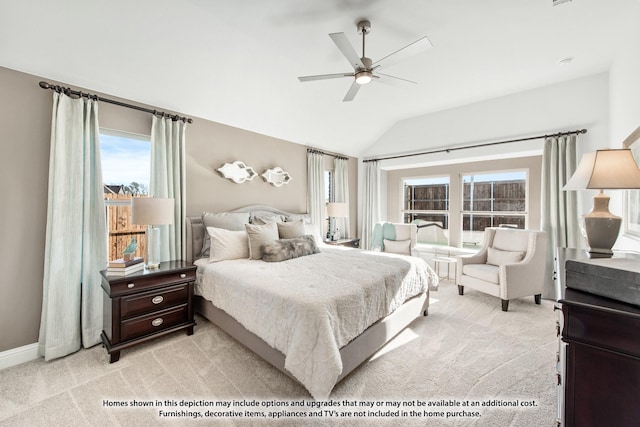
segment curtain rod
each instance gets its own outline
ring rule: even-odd
[[[346,157],[342,155],[331,153],[326,152],[316,149],[311,148],[307,148],[307,152],[310,153],[314,153],[326,155],[331,156],[335,158],[344,160],[348,160],[348,157]]]
[[[515,139],[486,143],[441,149],[430,151],[384,157],[368,159],[363,160],[363,162],[369,162],[402,158],[423,155],[441,153],[448,153],[454,151],[489,146],[539,139],[551,137],[557,137],[575,134],[583,134],[588,133],[586,129],[575,130],[575,131],[562,132],[546,135],[548,134],[530,137]]]
[[[60,93],[62,92],[69,96],[69,94],[92,99],[112,104],[145,112],[161,117],[165,117],[170,118],[174,121],[181,120],[186,123],[193,123],[193,119],[181,116],[137,106],[106,98],[85,92],[72,90],[71,88],[57,85],[52,85],[49,83],[44,81],[40,81],[39,86],[44,89],[49,89]]]

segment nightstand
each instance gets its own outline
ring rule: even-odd
[[[352,239],[341,239],[333,241],[327,240],[324,241],[325,244],[343,246],[358,248],[359,248],[360,239],[358,238],[354,238]]]
[[[161,263],[158,269],[139,271],[126,276],[109,276],[106,270],[101,271],[104,296],[103,330],[101,336],[104,345],[110,356],[110,364],[119,360],[121,350],[138,344],[185,328],[188,335],[192,335],[195,323],[193,309],[193,293],[196,276],[196,266],[183,261],[170,261]]]

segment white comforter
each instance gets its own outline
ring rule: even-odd
[[[431,268],[420,258],[389,255],[342,248],[323,248],[321,253],[281,262],[270,263],[259,260],[237,260],[208,263],[206,259],[195,261],[199,267],[196,292],[233,317],[246,328],[285,355],[285,368],[303,384],[315,399],[327,399],[342,369],[339,349],[361,333],[373,323],[392,312],[407,299],[437,286],[437,277]]]

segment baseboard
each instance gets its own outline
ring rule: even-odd
[[[1,352],[0,353],[0,370],[10,367],[33,360],[38,358],[38,342],[31,344]]]

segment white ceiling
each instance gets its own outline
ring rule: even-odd
[[[608,70],[624,35],[640,9],[638,0],[577,0],[552,8],[552,0],[267,0],[30,0],[0,0],[0,66],[6,67],[163,108],[272,136],[357,157],[399,120]],[[374,61],[426,35],[435,46],[430,50],[380,71],[419,82],[414,88],[399,88],[375,82],[362,88],[353,102],[341,102],[352,81],[345,79],[300,83],[296,76],[346,72],[352,69],[327,34],[344,31],[360,54],[362,41],[356,31],[356,22],[365,17],[373,23],[365,51]],[[573,56],[571,64],[560,66],[557,61]]]

